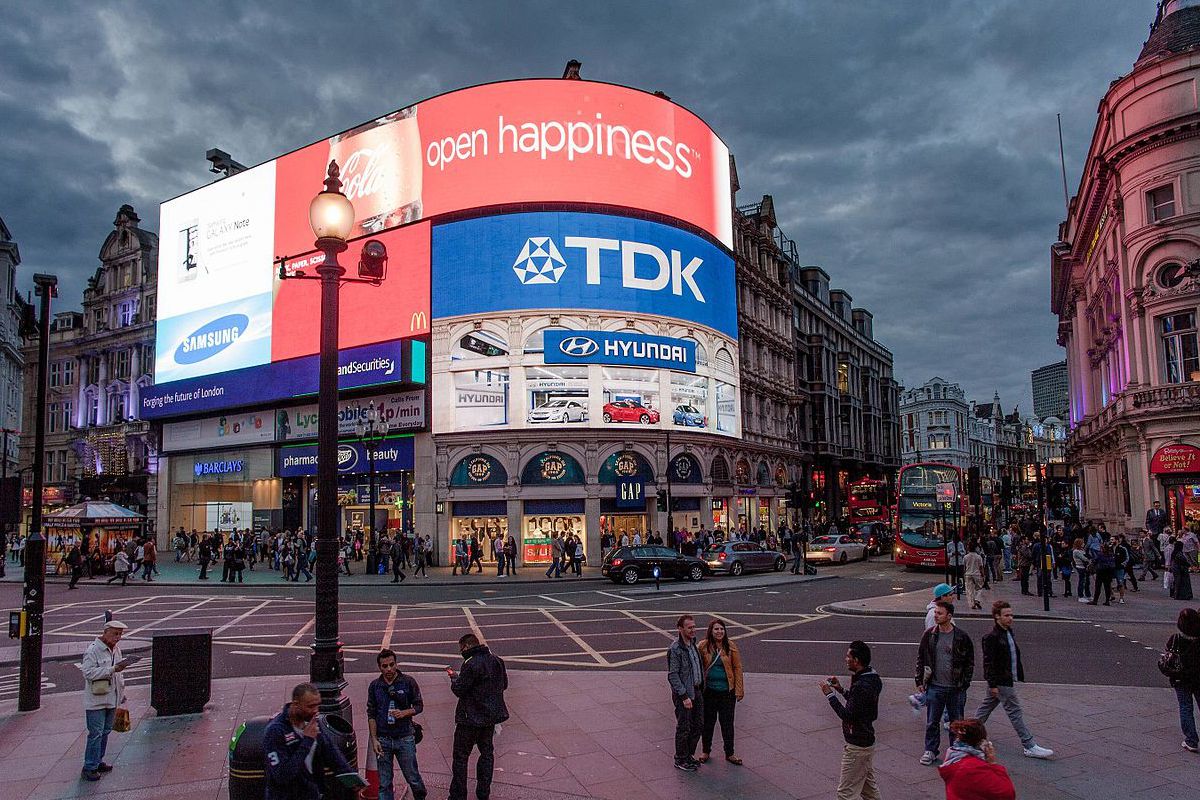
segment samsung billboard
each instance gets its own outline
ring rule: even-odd
[[[733,339],[737,339],[737,314],[733,260],[724,250],[698,235],[657,222],[613,215],[577,212],[532,212],[483,217],[434,226],[432,235],[433,315],[435,319],[501,311],[535,309],[589,309],[630,312],[676,319],[705,326]]]

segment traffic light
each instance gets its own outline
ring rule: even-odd
[[[668,499],[667,493],[665,489],[659,489],[656,494],[656,503],[657,511],[662,512],[667,511]]]

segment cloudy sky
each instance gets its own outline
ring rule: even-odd
[[[1055,113],[1063,115],[1068,181],[1074,193],[1102,94],[1112,79],[1130,70],[1153,18],[1156,0],[858,0],[699,2],[344,2],[72,3],[5,3],[6,42],[0,49],[0,213],[22,249],[21,286],[37,271],[57,272],[63,284],[59,309],[77,305],[118,206],[133,203],[147,228],[157,231],[159,202],[210,181],[205,151],[216,146],[252,165],[436,93],[481,82],[521,77],[558,77],[569,57],[583,61],[583,77],[663,91],[707,119],[737,157],[741,205],[773,194],[782,230],[797,242],[802,261],[821,266],[875,316],[876,337],[894,352],[897,378],[913,386],[936,374],[963,383],[970,397],[987,401],[998,388],[1005,403],[1031,412],[1029,370],[1062,357],[1048,305],[1048,248],[1064,215]]]

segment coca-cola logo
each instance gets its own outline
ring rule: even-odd
[[[342,173],[344,177],[342,190],[351,201],[368,198],[381,189],[387,182],[391,174],[390,163],[393,155],[390,151],[379,148],[361,148],[354,151],[346,160]]]

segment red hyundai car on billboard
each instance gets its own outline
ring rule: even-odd
[[[617,400],[603,405],[603,419],[605,423],[616,422],[634,422],[642,424],[657,424],[661,416],[657,410],[645,407],[635,400]]]

